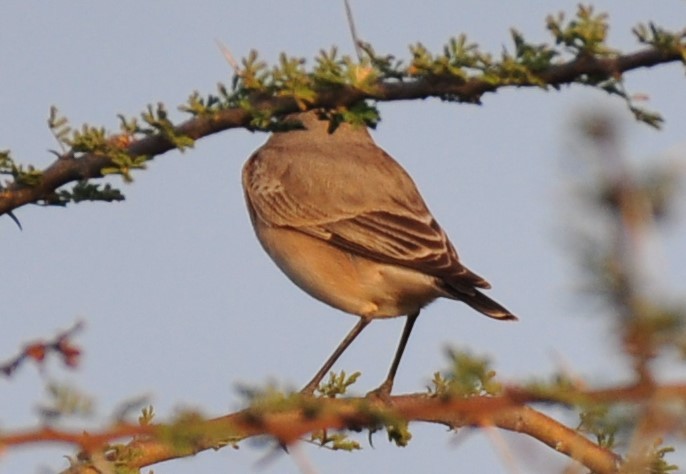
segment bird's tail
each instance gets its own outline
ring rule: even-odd
[[[517,320],[517,317],[504,307],[478,290],[474,289],[472,294],[466,294],[462,293],[459,295],[459,299],[481,313],[491,318],[503,320]]]

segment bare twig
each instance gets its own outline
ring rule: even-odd
[[[344,0],[345,7],[347,20],[353,42],[357,57],[358,61],[362,61],[363,53],[361,46],[361,44],[356,28],[352,11],[349,0]]]
[[[238,63],[228,47],[219,40],[215,39],[215,42],[222,53],[222,54],[227,62],[233,69],[235,75],[240,75],[240,67]]]

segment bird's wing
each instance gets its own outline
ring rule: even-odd
[[[489,284],[460,263],[456,252],[446,235],[430,213],[410,177],[395,161],[378,147],[364,149],[365,160],[355,160],[356,153],[351,153],[351,160],[336,161],[292,160],[287,167],[278,168],[278,164],[266,173],[259,167],[266,166],[259,155],[269,150],[258,151],[247,164],[244,173],[244,184],[247,199],[257,217],[268,225],[288,227],[321,239],[346,250],[381,262],[404,266],[432,275],[449,278],[465,292],[470,293],[474,287],[488,288]],[[305,169],[299,169],[300,163],[306,163]],[[370,152],[379,159],[369,159]],[[264,173],[257,180],[255,174]]]

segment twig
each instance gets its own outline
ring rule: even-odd
[[[222,53],[222,54],[227,62],[233,69],[235,75],[240,75],[240,67],[238,63],[228,47],[219,40],[215,38],[215,42]]]
[[[9,378],[19,367],[25,360],[32,360],[41,365],[49,353],[53,352],[60,355],[65,365],[72,368],[78,365],[79,359],[81,352],[80,348],[72,343],[71,338],[78,332],[83,329],[83,323],[79,321],[70,328],[60,333],[54,339],[47,341],[36,341],[26,344],[18,355],[7,362],[0,365],[0,372]]]
[[[350,31],[358,60],[358,61],[362,62],[363,53],[360,40],[356,29],[353,15],[349,0],[344,0],[345,7],[347,20]]]

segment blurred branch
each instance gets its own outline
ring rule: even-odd
[[[656,226],[668,213],[675,200],[676,183],[680,177],[676,170],[652,161],[648,167],[640,172],[631,168],[628,157],[623,154],[618,120],[605,112],[595,109],[582,116],[579,126],[584,145],[578,152],[578,163],[586,164],[585,171],[578,181],[575,197],[583,213],[569,230],[576,246],[577,257],[587,281],[586,287],[602,299],[615,317],[616,325],[626,354],[631,356],[637,378],[649,380],[653,377],[649,365],[661,348],[674,347],[686,354],[686,304],[665,294],[663,282],[657,281],[665,270],[655,268],[655,254],[658,246]]]
[[[576,259],[585,273],[586,287],[601,298],[613,319],[617,339],[633,369],[635,383],[631,386],[593,394],[589,402],[600,403],[614,402],[613,397],[642,399],[625,430],[628,436],[625,469],[629,472],[666,472],[676,468],[661,460],[650,459],[645,452],[668,452],[655,449],[665,436],[683,430],[683,414],[669,403],[684,403],[686,392],[682,386],[668,386],[659,384],[652,362],[667,349],[674,348],[686,354],[686,303],[670,298],[658,276],[665,273],[655,268],[656,226],[674,200],[676,173],[665,173],[659,163],[650,162],[649,167],[640,172],[632,168],[629,158],[624,154],[619,119],[596,107],[579,117],[578,129],[584,146],[578,152],[577,162],[584,164],[575,195],[583,214],[576,219],[570,233],[577,247]]]
[[[25,345],[19,354],[10,360],[0,365],[0,372],[9,378],[25,361],[31,360],[39,364],[43,363],[48,354],[53,353],[60,355],[65,365],[72,368],[77,366],[81,353],[80,348],[73,343],[72,339],[83,327],[83,322],[77,322],[70,328],[60,333],[51,340],[45,341],[34,341]]]

